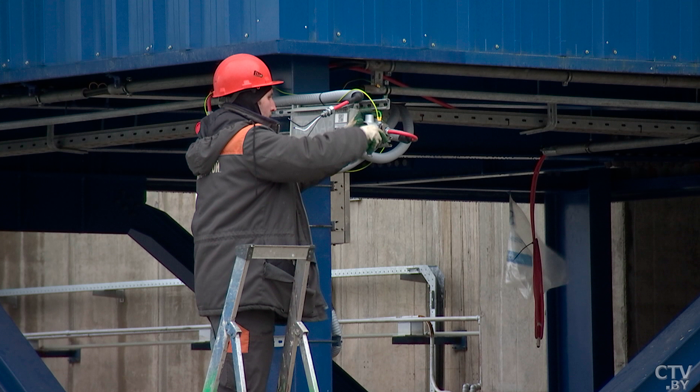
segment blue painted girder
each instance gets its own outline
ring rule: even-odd
[[[603,388],[600,392],[649,391],[690,391],[700,383],[700,297],[687,308],[639,353]],[[686,373],[691,365],[690,374]],[[684,372],[688,377],[683,380]]]
[[[700,34],[700,8],[695,0],[561,0],[557,1],[531,0],[480,1],[476,0],[368,0],[359,2],[292,0],[66,0],[59,1],[15,0],[0,3],[0,84],[6,83],[215,61],[237,52],[248,52],[259,55],[282,54],[539,68],[570,69],[617,72],[680,74],[698,74]]]
[[[60,392],[65,391],[17,327],[14,322],[5,311],[4,308],[0,307],[0,352],[0,390],[10,392]]]

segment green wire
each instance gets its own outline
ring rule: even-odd
[[[296,95],[293,93],[286,92],[276,87],[274,87],[275,90],[282,94],[287,95]]]
[[[349,173],[353,173],[361,171],[365,169],[370,166],[371,166],[372,162],[368,162],[370,163],[359,169],[351,170],[347,171]],[[383,152],[385,148],[384,147],[378,152],[381,153]]]
[[[211,97],[212,93],[211,91],[205,98],[204,101],[204,105],[203,103],[205,115],[207,115],[210,113],[207,110],[207,101],[210,95]]]
[[[357,89],[352,89],[342,96],[338,101],[339,102],[345,98],[350,92],[354,91],[358,91],[362,93],[369,99],[373,106],[375,110],[377,121],[381,121],[382,117],[381,113],[378,109],[374,101],[364,90],[359,89],[355,88]]]

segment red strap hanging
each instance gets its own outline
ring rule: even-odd
[[[546,157],[543,154],[538,161],[533,174],[530,192],[530,213],[531,227],[533,246],[533,291],[535,302],[535,337],[537,341],[537,347],[540,348],[540,343],[543,338],[544,326],[544,295],[541,256],[538,240],[536,236],[535,223],[535,199],[538,176],[542,166]]]

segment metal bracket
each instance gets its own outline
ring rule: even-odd
[[[120,76],[112,74],[105,75],[113,80],[113,85],[108,85],[107,87],[109,94],[131,96],[131,93],[127,90],[126,86],[122,84]]]
[[[39,357],[44,358],[59,358],[64,357],[68,358],[68,362],[71,364],[80,363],[81,361],[81,349],[58,350],[44,349],[39,348],[35,350]]]
[[[371,77],[371,84],[377,87],[377,88],[381,88],[384,84],[384,72],[382,71],[373,71]]]
[[[331,240],[332,244],[340,244],[350,242],[350,217],[349,210],[350,182],[349,173],[340,173],[331,177],[331,222],[332,226],[331,231]]]
[[[29,83],[21,83],[21,85],[27,88],[27,95],[30,96],[34,97],[37,99],[37,103],[40,104],[41,104],[39,98],[36,93],[36,85]]]
[[[531,135],[551,131],[555,129],[557,125],[558,121],[557,110],[557,103],[547,103],[547,122],[544,127],[534,129],[521,132],[520,135]]]
[[[125,291],[123,290],[96,290],[91,293],[95,296],[98,296],[111,298],[115,298],[119,299],[120,304],[121,303],[125,302],[126,297],[125,296]]]
[[[85,151],[67,148],[63,148],[59,147],[54,137],[54,126],[55,125],[51,124],[47,126],[47,131],[46,146],[52,151],[59,152],[63,152],[77,154],[87,154],[87,152]]]
[[[573,74],[572,72],[568,72],[567,75],[567,79],[561,84],[565,87],[567,87],[573,78]]]

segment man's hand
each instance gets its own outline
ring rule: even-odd
[[[360,127],[365,133],[368,140],[368,146],[367,151],[366,149],[367,154],[372,154],[380,144],[389,142],[389,138],[385,131],[381,130],[379,127],[373,124],[365,125]]]

